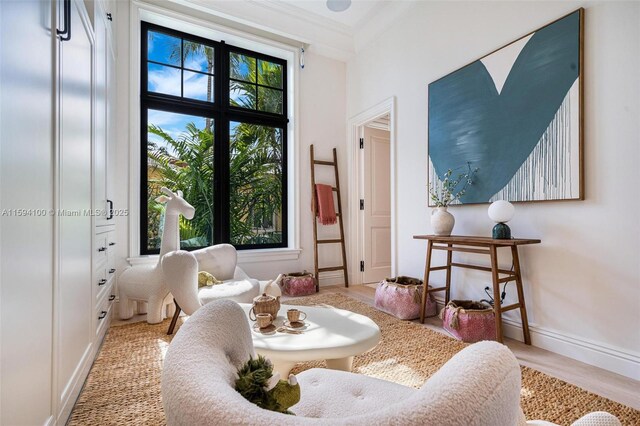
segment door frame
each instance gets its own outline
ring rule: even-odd
[[[351,270],[350,279],[352,283],[362,284],[364,277],[364,273],[360,271],[360,262],[364,257],[364,221],[359,208],[359,201],[362,197],[364,184],[364,159],[359,147],[359,140],[362,136],[362,131],[365,124],[383,116],[389,114],[390,123],[389,127],[390,141],[390,161],[391,237],[391,274],[396,275],[397,255],[397,238],[396,151],[396,96],[392,96],[367,109],[348,120],[347,155],[348,183],[348,201],[347,205],[349,214],[348,241]]]

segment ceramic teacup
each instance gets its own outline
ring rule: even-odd
[[[256,315],[257,323],[259,328],[265,328],[272,324],[273,320],[273,318],[271,314],[267,313],[260,313]]]
[[[287,317],[290,323],[291,322],[296,322],[303,321],[307,318],[307,314],[297,309],[289,309],[287,312]],[[300,316],[303,315],[303,317]]]

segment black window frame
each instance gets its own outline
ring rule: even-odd
[[[282,241],[278,243],[233,245],[239,250],[283,248],[288,247],[288,163],[287,159],[288,137],[287,61],[273,56],[226,44],[224,40],[215,41],[151,23],[142,21],[141,26],[140,128],[141,153],[140,164],[140,255],[158,254],[160,249],[148,249],[148,208],[147,201],[148,182],[147,178],[148,116],[148,109],[212,118],[214,122],[214,181],[212,185],[214,204],[214,228],[212,244],[230,243],[230,211],[229,128],[231,122],[240,122],[282,129],[282,196],[281,227]],[[207,45],[214,48],[214,97],[212,102],[153,92],[148,92],[148,31],[154,31]],[[282,91],[283,95],[282,114],[247,109],[230,105],[229,91],[230,73],[228,64],[230,53],[239,53],[260,60],[271,62],[282,66]],[[193,251],[203,247],[190,247],[183,250]],[[181,86],[185,85],[181,72]]]

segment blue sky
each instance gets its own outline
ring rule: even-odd
[[[205,121],[203,117],[172,113],[156,110],[148,110],[148,123],[160,127],[174,139],[178,138],[184,131],[187,124],[192,122],[199,128],[205,128]],[[180,56],[171,53],[180,49],[180,39],[160,33],[150,31],[148,38],[148,59],[154,61],[177,66],[181,65]],[[180,86],[181,70],[156,64],[149,64],[148,83],[148,89],[155,92],[164,93],[180,96]],[[185,71],[185,83],[184,88],[186,97],[197,99],[206,100],[207,82],[207,75]],[[185,62],[185,67],[196,70],[207,71],[207,60],[204,54],[200,55],[190,55]],[[150,134],[149,140],[166,147],[161,138]]]
[[[186,125],[192,121],[199,129],[205,128],[205,118],[197,116],[174,113],[149,109],[148,114],[148,123],[160,127],[173,138],[177,139],[185,130]],[[171,54],[180,49],[180,39],[172,36],[156,32],[149,31],[148,42],[148,59],[159,63],[177,66],[181,66],[180,55]],[[153,63],[148,63],[148,90],[156,92],[180,96],[180,86],[181,70],[174,68]],[[206,100],[207,86],[207,75],[184,70],[184,96],[193,99]],[[207,72],[207,57],[203,54],[189,55],[184,64],[185,68]],[[161,138],[149,133],[148,140],[168,149],[171,154],[173,153]],[[244,95],[239,91],[234,91],[230,93],[231,100],[240,99]],[[246,64],[242,64],[239,72],[245,75],[249,71]],[[232,122],[229,127],[232,134],[239,123]]]

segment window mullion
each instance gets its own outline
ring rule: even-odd
[[[228,67],[229,53],[223,40],[219,50],[220,61],[218,60],[218,79],[220,105],[222,106],[222,112],[220,116],[220,124],[216,130],[215,150],[214,159],[215,163],[214,170],[216,178],[215,187],[215,216],[216,230],[214,238],[216,243],[224,243],[230,241],[230,192],[229,194],[230,182],[229,121],[228,115],[225,113],[229,100],[228,86],[229,84],[229,72]]]

